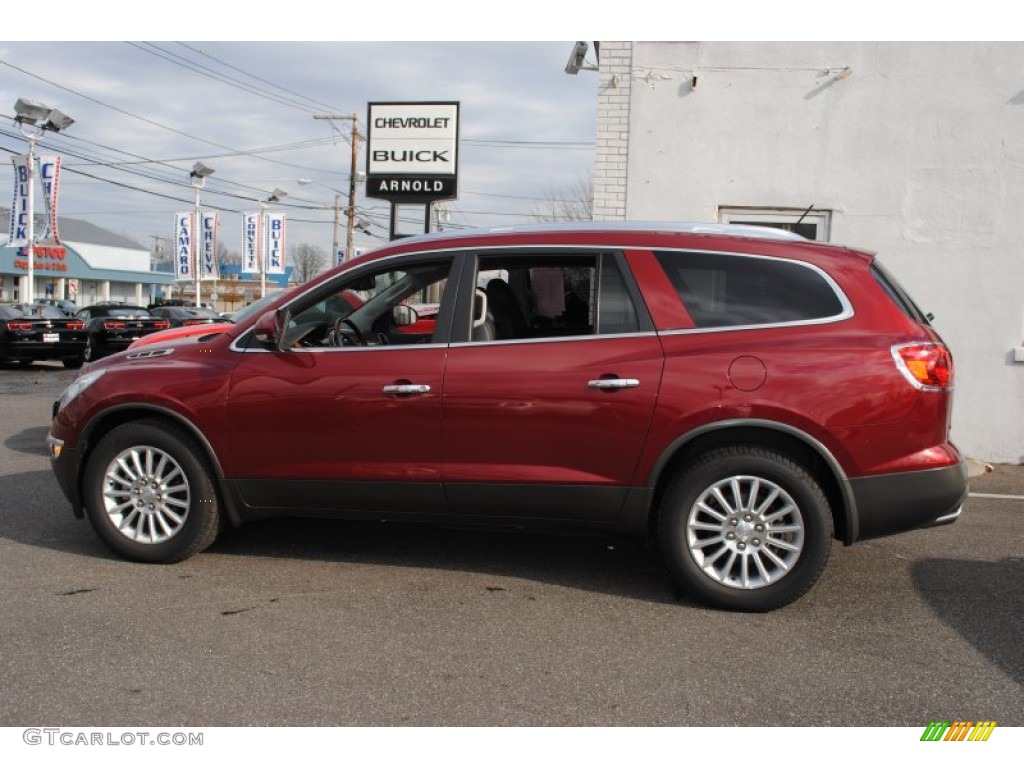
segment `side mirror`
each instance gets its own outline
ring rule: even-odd
[[[393,308],[392,313],[393,324],[397,327],[411,326],[417,322],[419,318],[418,313],[411,307],[400,303]]]
[[[290,316],[290,312],[284,308],[274,311],[269,311],[260,316],[254,326],[254,335],[259,342],[271,345],[279,351],[285,351],[285,329],[287,328]]]

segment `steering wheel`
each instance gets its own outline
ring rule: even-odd
[[[361,346],[367,346],[367,342],[363,334],[359,328],[354,322],[347,318],[340,318],[334,323],[330,332],[329,337],[333,346],[346,346],[346,340],[354,338],[356,345]],[[348,327],[352,332],[351,336],[342,331],[342,327]]]

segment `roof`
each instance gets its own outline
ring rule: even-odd
[[[58,233],[62,242],[64,240],[103,246],[136,250],[149,251],[146,247],[125,236],[120,235],[101,228],[86,221],[58,216]],[[45,216],[40,213],[35,216],[37,234],[42,232],[45,225]],[[10,217],[10,209],[5,207],[2,211],[3,219],[9,221]]]
[[[807,241],[803,236],[774,227],[710,222],[636,221],[573,221],[549,223],[509,225],[488,228],[451,230],[407,237],[395,242],[411,243],[436,239],[440,236],[448,238],[503,234],[527,234],[569,232],[607,233],[621,232],[681,233],[732,236],[772,240]]]

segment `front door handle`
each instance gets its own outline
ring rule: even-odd
[[[385,385],[381,390],[383,394],[396,395],[403,395],[424,394],[429,393],[431,389],[429,385],[423,384],[415,384],[408,383],[402,384]]]
[[[640,379],[630,378],[602,378],[588,381],[587,386],[592,389],[607,390],[613,390],[635,388],[640,386]]]

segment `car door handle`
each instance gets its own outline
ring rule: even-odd
[[[588,381],[587,386],[592,389],[607,390],[613,390],[634,388],[639,387],[640,383],[639,379],[631,378],[603,378]]]
[[[381,390],[383,394],[407,395],[416,394],[424,394],[429,393],[431,389],[429,385],[423,384],[414,384],[408,383],[406,384],[401,384],[385,385]]]

